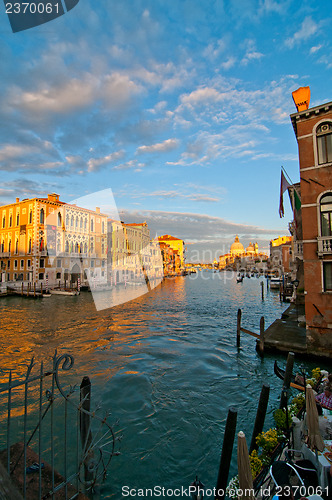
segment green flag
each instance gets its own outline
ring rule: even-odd
[[[297,193],[297,192],[294,188],[294,199],[295,209],[298,210],[301,208],[301,202],[298,194]]]

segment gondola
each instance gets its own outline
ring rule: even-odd
[[[305,389],[304,384],[297,380],[295,382],[295,376],[296,375],[292,374],[291,379],[291,384],[290,382],[291,387],[295,388],[299,390],[304,391]],[[285,370],[279,367],[276,360],[275,359],[274,366],[274,373],[282,380],[284,380]],[[320,377],[315,386],[314,389],[318,389],[317,388],[321,382],[322,377]]]
[[[279,367],[276,360],[275,359],[274,366],[274,373],[282,380],[284,380],[285,372],[285,370]],[[291,387],[304,391],[304,384],[303,384],[299,382],[295,381],[295,376],[296,375],[292,374],[290,383]]]

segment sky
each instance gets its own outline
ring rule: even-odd
[[[227,251],[237,233],[245,247],[252,241],[257,241],[261,250],[267,250],[270,238],[288,234],[288,223],[292,218],[289,202],[285,195],[285,217],[280,219],[278,212],[281,166],[285,168],[293,183],[299,181],[298,149],[289,114],[296,112],[291,93],[301,86],[311,86],[311,107],[331,101],[332,53],[331,48],[332,14],[329,2],[281,0],[81,0],[77,6],[63,16],[46,24],[13,34],[3,4],[0,2],[0,166],[2,181],[0,185],[0,204],[13,203],[16,197],[30,198],[56,192],[66,202],[106,189],[112,190],[120,218],[126,222],[148,221],[152,237],[166,233],[186,240],[188,261],[195,254],[205,261]]]

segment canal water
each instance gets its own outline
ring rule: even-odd
[[[206,487],[213,488],[216,482],[224,429],[228,408],[233,405],[238,411],[237,429],[245,432],[249,443],[262,383],[270,383],[271,391],[266,428],[272,423],[272,411],[278,404],[281,382],[273,373],[274,356],[268,355],[262,360],[255,351],[255,338],[242,334],[240,351],[236,346],[236,317],[238,308],[242,308],[242,325],[258,333],[260,317],[264,315],[266,327],[282,314],[288,305],[280,303],[278,293],[267,290],[265,278],[250,278],[238,284],[233,273],[202,271],[194,275],[167,279],[148,294],[112,308],[97,311],[91,293],[83,292],[77,297],[54,296],[43,300],[29,300],[18,297],[2,298],[0,302],[1,328],[0,376],[2,382],[11,367],[17,375],[22,375],[30,358],[34,356],[37,361],[50,362],[55,350],[60,354],[70,353],[76,362],[69,376],[78,383],[85,374],[92,380],[92,397],[94,402],[102,402],[104,408],[110,411],[112,421],[118,420],[117,433],[122,435],[120,447],[121,455],[112,460],[106,481],[101,490],[101,498],[121,499],[122,486],[138,489],[158,486],[168,488],[186,487],[198,476]],[[265,300],[261,298],[261,279],[264,283]],[[236,458],[234,453],[231,474],[236,471]],[[276,357],[284,365],[285,357]]]

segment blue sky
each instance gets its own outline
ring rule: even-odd
[[[107,188],[111,188],[121,217],[128,223],[146,219],[153,232],[173,234],[192,244],[188,249],[209,249],[220,253],[227,250],[237,232],[245,245],[255,239],[263,249],[272,237],[288,233],[287,228],[292,213],[285,198],[285,218],[278,216],[280,168],[283,164],[294,183],[299,180],[297,146],[289,115],[295,111],[291,93],[299,87],[309,85],[311,89],[311,107],[332,100],[331,13],[329,2],[256,0],[223,1],[219,0],[80,0],[79,4],[65,15],[45,25],[13,34],[4,11],[4,5],[0,3],[0,63],[1,67],[0,96],[0,168],[2,172],[0,203],[5,204],[20,198],[44,195],[48,192],[58,192],[64,202]]]

